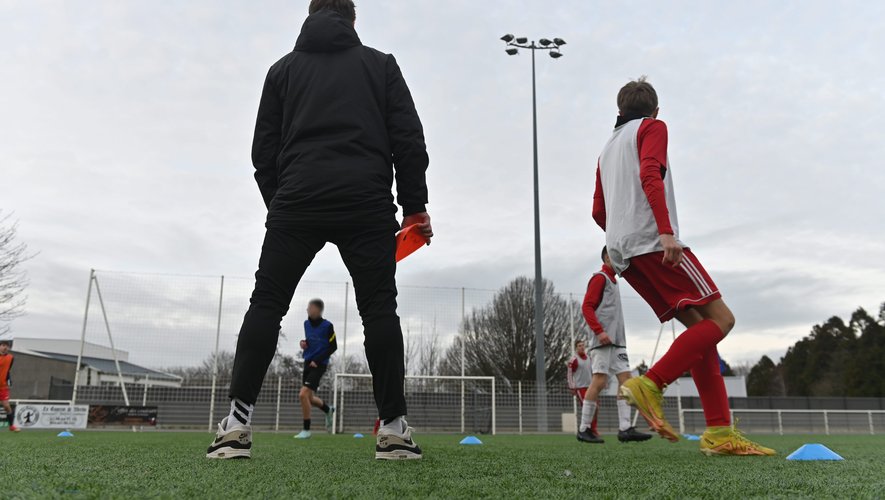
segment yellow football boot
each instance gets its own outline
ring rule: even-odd
[[[679,441],[679,436],[666,419],[662,408],[663,398],[663,393],[652,380],[643,375],[629,379],[621,386],[619,393],[630,405],[636,408],[648,423],[650,428],[669,441],[674,442]]]
[[[700,452],[708,456],[716,455],[763,456],[771,456],[776,455],[776,450],[762,446],[748,439],[733,425],[732,426],[714,427],[709,427],[702,436],[700,442]]]

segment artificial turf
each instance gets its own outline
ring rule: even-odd
[[[621,444],[610,437],[604,445],[583,444],[566,435],[482,436],[483,446],[459,446],[460,435],[415,435],[426,452],[422,461],[380,462],[373,460],[374,439],[318,434],[306,441],[296,441],[288,434],[257,433],[251,460],[206,460],[203,453],[212,437],[207,433],[163,432],[75,432],[75,438],[59,438],[52,432],[0,433],[0,495],[6,498],[391,498],[600,498],[696,498],[781,497],[882,498],[885,494],[885,436],[765,436],[758,439],[782,453],[776,457],[705,457],[698,453],[696,442],[681,441],[675,445],[658,439],[644,443]],[[821,442],[846,458],[841,462],[797,462],[784,460],[789,452],[808,442]]]

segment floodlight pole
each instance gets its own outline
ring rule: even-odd
[[[535,45],[532,41],[532,102],[533,124],[533,173],[534,195],[534,243],[535,265],[535,319],[534,324],[536,348],[536,385],[538,432],[548,432],[548,425],[546,391],[545,347],[544,328],[545,313],[543,305],[543,283],[541,263],[540,225],[539,208],[539,179],[538,156],[537,122],[536,85],[535,54]]]
[[[543,300],[543,290],[544,284],[542,276],[539,203],[539,177],[538,154],[537,121],[536,75],[535,51],[540,50],[547,50],[554,59],[562,56],[558,48],[566,43],[557,37],[553,43],[545,39],[541,39],[541,45],[537,45],[534,40],[528,45],[526,39],[506,35],[501,39],[506,43],[509,55],[515,55],[518,48],[531,50],[532,62],[532,99],[533,137],[533,170],[534,238],[535,276],[534,283],[534,307],[535,311],[534,324],[535,341],[537,430],[541,432],[548,432],[548,421],[545,358],[545,338],[544,334],[545,314]]]

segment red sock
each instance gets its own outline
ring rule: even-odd
[[[714,346],[702,358],[691,370],[692,377],[698,390],[707,426],[729,426],[731,422],[728,398],[724,380],[721,374],[718,352]]]
[[[590,428],[591,430],[594,434],[598,434],[597,426],[597,422],[599,409],[599,402],[597,402],[597,405]]]
[[[661,388],[666,385],[671,383],[684,373],[692,368],[711,349],[724,337],[722,332],[718,325],[711,320],[704,320],[689,328],[677,337],[665,355],[645,374]]]

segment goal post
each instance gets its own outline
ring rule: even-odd
[[[405,392],[409,410],[409,419],[424,431],[438,432],[485,433],[496,435],[497,429],[496,381],[493,376],[405,375]],[[372,388],[372,378],[370,374],[336,373],[333,382],[333,400],[336,406],[336,417],[333,421],[332,434],[343,432],[347,429],[370,429],[377,415]]]

